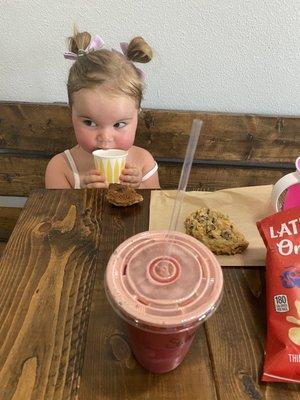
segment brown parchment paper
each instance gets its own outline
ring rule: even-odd
[[[186,192],[184,198],[177,228],[178,231],[185,232],[184,225],[184,221],[187,216],[201,207],[207,207],[218,210],[228,215],[231,220],[235,223],[237,227],[244,235],[249,242],[247,250],[241,254],[237,254],[233,256],[216,256],[222,266],[245,266],[252,267],[265,265],[265,258],[266,252],[265,247],[256,226],[257,221],[273,213],[270,200],[272,185],[266,186],[257,186],[225,189],[213,192],[204,192],[198,191]],[[161,230],[168,229],[174,202],[176,195],[176,190],[157,190],[151,192],[150,215],[149,230]]]

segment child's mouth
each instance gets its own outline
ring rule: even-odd
[[[107,150],[112,149],[115,147],[109,146],[103,146],[101,147],[95,147],[94,150]]]

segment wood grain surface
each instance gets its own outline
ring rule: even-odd
[[[36,192],[27,203],[8,243],[0,264],[0,393],[1,400],[28,400],[73,399],[77,391],[82,360],[95,272],[99,260],[98,243],[101,239],[101,224],[100,205],[94,191],[85,192],[68,190],[58,191]]]
[[[111,208],[104,199],[105,191],[91,190],[41,191],[32,194],[20,216],[21,209],[0,208],[0,241],[10,238],[6,247],[2,242],[0,249],[0,400],[88,400],[107,399],[142,400],[146,399],[215,400],[271,400],[300,399],[300,385],[261,383],[265,329],[264,300],[264,273],[255,268],[247,270],[230,268],[224,270],[225,283],[223,300],[218,310],[199,330],[186,359],[175,371],[162,375],[151,374],[139,366],[132,355],[120,323],[106,300],[103,284],[103,275],[108,258],[117,245],[130,236],[147,229],[150,191],[142,191],[145,204],[123,209]],[[300,117],[207,113],[188,111],[145,110],[140,114],[136,144],[149,150],[158,161],[161,186],[170,189],[177,188],[191,124],[194,118],[201,118],[204,122],[188,186],[192,190],[214,190],[231,187],[271,184],[293,169],[293,162],[299,154],[300,136]],[[75,142],[69,108],[64,104],[39,104],[0,102],[0,195],[25,196],[44,186],[44,171],[51,156],[73,146]]]
[[[194,164],[190,174],[188,185],[188,190],[215,190],[232,187],[237,187],[272,184],[292,170],[284,168],[249,168],[225,166],[207,166]],[[6,156],[0,156],[0,163],[2,170],[0,174],[0,192],[2,195],[15,196],[27,196],[34,190],[40,188],[44,188],[44,173],[48,161],[46,160]],[[159,175],[161,187],[167,189],[175,189],[178,185],[181,173],[182,163],[176,163],[162,162],[159,166]]]
[[[0,176],[0,195],[11,196],[28,196],[33,191],[37,189],[43,189],[45,186],[45,181],[44,177],[46,168],[50,158],[48,157],[38,158],[25,155],[21,156],[12,156],[4,154],[0,154],[0,165],[1,169]]]
[[[290,171],[286,169],[249,168],[222,166],[203,166],[193,165],[191,170],[187,189],[190,190],[213,191],[228,188],[253,186],[273,184],[284,175]],[[165,189],[176,189],[180,178],[181,170],[182,166],[170,163],[162,163],[159,168],[159,174],[160,180],[164,184],[161,186]]]
[[[0,374],[1,400],[50,400],[54,399],[105,400],[179,399],[200,400],[269,400],[300,399],[300,385],[281,383],[261,383],[265,329],[265,295],[264,272],[258,269],[224,268],[224,294],[221,304],[213,316],[201,326],[187,356],[181,365],[172,372],[160,375],[147,372],[135,361],[120,322],[106,299],[103,281],[106,264],[113,250],[127,238],[148,228],[150,191],[142,190],[145,203],[122,209],[106,204],[104,190],[50,190],[37,192],[30,197],[9,240],[0,264]]]
[[[1,258],[5,250],[6,244],[6,242],[0,242],[0,261],[1,259]]]
[[[103,231],[108,233],[100,243],[101,261],[97,269],[95,287],[93,297],[84,363],[79,394],[79,400],[101,399],[117,400],[121,399],[127,400],[131,399],[140,400],[148,399],[165,400],[189,400],[198,399],[200,392],[203,399],[217,399],[215,387],[204,328],[201,328],[183,365],[168,374],[160,375],[150,373],[143,369],[135,360],[132,355],[119,321],[107,301],[103,285],[103,276],[108,259],[116,247],[127,238],[137,233],[148,230],[149,220],[149,210],[150,192],[145,190],[140,192],[144,195],[144,206],[137,205],[123,209],[105,204],[103,227]],[[205,382],[205,385],[199,385],[199,382]]]
[[[2,241],[6,242],[10,236],[19,217],[22,210],[22,209],[18,208],[6,207],[0,207],[0,241]]]
[[[193,111],[183,111],[146,109],[140,115],[136,141],[137,145],[147,148],[156,157],[166,157],[183,159],[193,118],[203,119],[204,124],[195,157],[197,159],[204,159],[274,161],[289,162],[297,157],[300,143],[300,118],[298,117],[239,114],[209,113]],[[0,102],[0,148],[14,150],[56,153],[71,147],[76,143],[73,131],[69,107],[65,104],[59,104],[7,102]]]
[[[200,328],[185,360],[177,369],[167,374],[159,375],[147,372],[137,364],[129,348],[120,322],[108,304],[105,295],[103,285],[103,274],[110,255],[117,246],[128,237],[148,228],[148,214],[139,207],[128,210],[116,209],[107,205],[104,215],[110,217],[103,220],[103,230],[111,233],[100,245],[102,255],[101,264],[97,270],[84,364],[79,392],[79,400],[100,399],[114,400],[119,399],[179,399],[204,400],[208,399],[249,400],[283,400],[288,394],[292,400],[300,400],[299,385],[287,384],[264,384],[259,381],[262,370],[265,330],[264,293],[264,272],[259,269],[239,269],[232,268],[224,269],[224,294],[220,307],[212,317]],[[142,191],[145,201],[149,199],[147,191]]]

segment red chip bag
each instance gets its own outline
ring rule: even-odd
[[[257,226],[267,248],[266,269],[267,313],[267,334],[263,375],[262,381],[300,382],[300,206],[270,216],[258,222]]]

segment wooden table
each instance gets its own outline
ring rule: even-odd
[[[184,362],[175,371],[162,375],[149,373],[137,364],[131,353],[114,313],[106,299],[103,284],[103,277],[107,260],[114,249],[127,238],[148,228],[150,191],[143,191],[144,204],[122,209],[109,206],[104,199],[105,192],[100,190],[42,190],[31,195],[8,242],[0,267],[0,400],[49,400],[53,399],[108,400],[131,399],[198,400],[225,399],[232,400],[255,399],[300,399],[299,385],[287,384],[262,384],[259,380],[262,366],[265,330],[264,299],[264,274],[262,268],[224,268],[225,288],[222,302],[216,313],[201,327]]]

